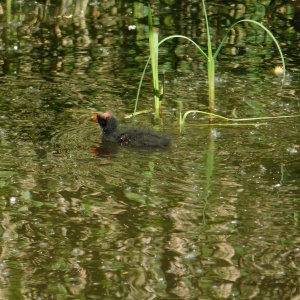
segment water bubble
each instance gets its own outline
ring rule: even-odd
[[[297,149],[293,147],[289,147],[291,148],[287,148],[287,152],[291,154],[295,154],[298,153],[298,149]]]
[[[16,197],[10,197],[10,199],[9,200],[11,204],[16,204],[17,200]]]
[[[136,25],[129,25],[128,28],[130,30],[136,30]]]

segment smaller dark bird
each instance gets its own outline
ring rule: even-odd
[[[155,131],[145,129],[131,128],[119,130],[118,129],[117,121],[113,114],[109,112],[104,112],[106,113],[99,114],[92,117],[92,120],[99,123],[100,127],[102,128],[103,134],[102,139],[108,141],[117,143],[121,145],[129,145],[134,147],[147,148],[165,148],[169,146],[172,140],[168,137]]]

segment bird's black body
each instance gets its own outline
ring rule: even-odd
[[[113,142],[123,145],[129,145],[134,147],[147,148],[165,148],[169,146],[171,141],[169,137],[163,135],[158,132],[150,130],[144,129],[133,128],[118,130],[117,119],[109,112],[105,112],[105,113],[92,117],[93,120],[98,122],[103,131],[102,139]]]

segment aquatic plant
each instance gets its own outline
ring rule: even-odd
[[[151,65],[153,82],[154,100],[155,111],[157,115],[156,116],[157,118],[161,105],[159,97],[159,89],[158,68],[158,32],[156,28],[153,28],[152,17],[150,6],[148,8],[148,16],[149,38],[149,43],[150,51]]]
[[[150,55],[143,71],[139,85],[135,105],[134,111],[134,115],[137,114],[137,106],[140,92],[144,76],[148,65],[151,60],[152,79],[153,83],[154,100],[155,114],[155,118],[158,118],[161,110],[161,99],[160,101],[161,95],[159,88],[158,67],[158,50],[159,46],[158,39],[158,33],[157,29],[153,27],[152,16],[151,8],[149,3],[148,8],[148,17],[149,39],[149,43]]]
[[[225,126],[236,125],[238,121],[241,126],[240,122],[265,121],[269,121],[275,119],[289,118],[300,117],[300,115],[290,115],[282,116],[266,117],[238,118],[229,118],[215,114],[207,112],[196,110],[189,110],[182,115],[181,111],[180,114],[180,126],[183,126],[188,115],[192,113],[198,113],[213,117],[220,119],[224,123],[220,124],[212,124],[215,125]],[[263,125],[266,123],[254,123],[256,124],[250,123],[243,123],[241,124],[247,126],[251,125],[260,126],[258,125]]]
[[[210,117],[217,117],[229,120],[231,120],[214,114],[215,108],[215,61],[226,40],[229,33],[233,28],[233,27],[242,22],[251,23],[260,27],[267,32],[274,42],[279,52],[281,58],[283,81],[285,78],[285,62],[281,48],[278,42],[270,30],[268,30],[265,26],[258,22],[250,19],[239,20],[229,27],[224,37],[213,55],[210,31],[207,13],[205,4],[205,0],[202,0],[202,3],[205,20],[207,36],[207,55],[205,52],[199,45],[190,38],[182,35],[172,35],[165,38],[162,41],[158,42],[158,32],[153,28],[151,8],[148,4],[148,16],[149,38],[150,55],[147,62],[141,77],[138,89],[134,112],[136,115],[137,105],[138,101],[143,79],[145,75],[146,69],[151,60],[152,75],[153,81],[154,98],[155,116],[158,117],[161,110],[161,102],[162,94],[159,90],[158,69],[158,52],[159,46],[168,40],[175,38],[180,38],[185,39],[192,43],[207,62],[207,67],[209,91],[209,104],[208,106],[210,113],[198,111],[198,112],[210,115]],[[184,124],[185,119],[190,112],[186,112],[184,116],[180,116],[180,125]]]

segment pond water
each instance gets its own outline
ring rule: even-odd
[[[147,1],[79,1],[15,2],[11,4],[0,4],[0,77],[0,189],[1,216],[0,221],[0,299],[298,299],[300,295],[300,159],[299,118],[256,120],[239,125],[211,124],[200,114],[189,115],[183,128],[179,129],[179,113],[191,110],[207,110],[208,100],[206,64],[197,51],[186,41],[175,39],[162,46],[159,55],[160,74],[165,73],[165,90],[162,119],[155,120],[152,112],[153,102],[150,70],[146,75],[137,110],[151,110],[132,119],[124,117],[133,112],[138,84],[148,56]],[[280,65],[280,57],[272,40],[260,29],[249,23],[243,23],[230,32],[228,40],[219,54],[216,69],[216,113],[230,118],[300,115],[300,56],[299,1],[245,1],[207,1],[213,43],[219,43],[226,29],[237,20],[248,18],[261,22],[274,33],[280,44],[287,63],[287,77],[283,84],[280,76],[273,74],[272,69]],[[94,113],[110,110],[118,117],[120,126],[150,128],[165,133],[173,139],[170,149],[150,151],[121,146],[108,149],[102,145],[100,127],[89,119]],[[201,4],[196,1],[167,1],[153,1],[154,24],[159,28],[160,39],[172,34],[185,34],[206,48],[206,37]]]

